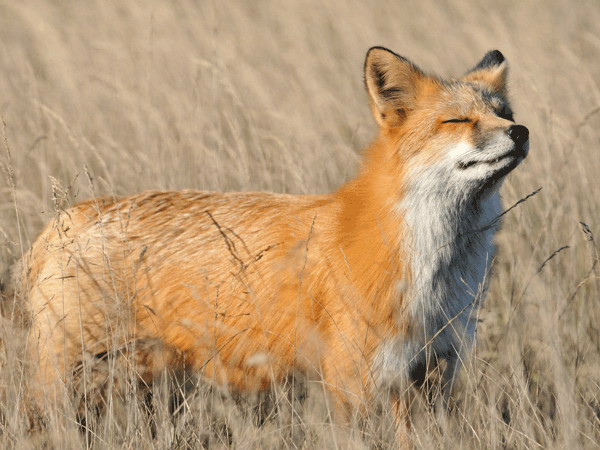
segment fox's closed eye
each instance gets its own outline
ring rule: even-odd
[[[505,106],[496,114],[500,117],[500,118],[514,122],[514,120],[513,113],[509,107]]]
[[[455,119],[450,119],[442,121],[442,123],[466,123],[472,121],[468,118],[453,118]]]

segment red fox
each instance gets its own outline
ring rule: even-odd
[[[442,382],[449,393],[459,361],[475,337],[477,309],[486,289],[488,272],[495,253],[494,237],[501,209],[498,191],[503,179],[526,157],[529,147],[528,128],[515,124],[507,96],[507,64],[500,51],[491,51],[460,79],[445,80],[425,73],[410,61],[380,46],[369,49],[364,66],[366,90],[379,133],[365,153],[358,175],[333,193],[322,195],[289,195],[269,193],[220,193],[193,191],[148,192],[121,198],[95,198],[63,211],[45,228],[23,260],[20,283],[30,316],[29,348],[38,400],[50,399],[83,361],[126,358],[147,383],[165,367],[185,366],[216,383],[241,392],[262,390],[297,371],[322,380],[342,415],[366,403],[379,391],[388,391],[402,422],[402,386],[423,383],[429,371],[445,360]]]

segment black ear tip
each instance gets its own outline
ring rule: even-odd
[[[485,59],[487,59],[497,65],[502,63],[505,59],[504,55],[498,50],[493,50],[488,52],[484,58]]]
[[[472,68],[469,72],[478,71],[476,70],[486,69],[497,66],[504,62],[505,58],[503,54],[498,50],[494,50],[487,52],[483,58],[476,66]]]

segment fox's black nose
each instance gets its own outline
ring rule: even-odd
[[[529,135],[529,131],[525,126],[519,125],[512,125],[507,132],[509,136],[513,141],[517,147],[521,147],[528,139]]]

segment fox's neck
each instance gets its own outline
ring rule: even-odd
[[[419,331],[428,340],[450,321],[457,319],[456,323],[462,325],[461,329],[472,337],[475,331],[476,318],[473,313],[487,287],[488,272],[495,254],[494,235],[497,229],[497,218],[500,213],[500,200],[497,190],[477,198],[465,198],[460,186],[438,189],[444,175],[435,166],[424,168],[415,175],[397,207],[405,219],[407,235],[404,242],[407,247],[405,251],[410,257],[410,270],[412,280],[408,310],[420,323]]]
[[[404,168],[390,157],[391,152],[386,151],[384,139],[379,138],[366,150],[361,168],[357,177],[342,187],[335,195],[341,203],[341,211],[337,225],[338,244],[349,267],[354,286],[360,294],[378,306],[387,306],[398,298],[397,285],[404,283],[410,277],[408,260],[402,251],[401,245],[405,226],[404,219],[395,207],[402,198],[403,190]]]
[[[447,314],[457,314],[474,297],[484,284],[485,275],[494,254],[493,235],[496,229],[494,218],[500,213],[500,204],[497,192],[489,194],[483,199],[468,199],[459,186],[448,190],[434,165],[422,168],[409,167],[400,159],[401,150],[397,153],[386,151],[380,138],[367,151],[360,175],[343,187],[337,194],[343,205],[339,224],[342,249],[353,273],[354,283],[363,294],[378,302],[387,302],[395,308],[400,304],[403,311],[411,311],[413,316],[434,315],[433,311],[442,309]]]

